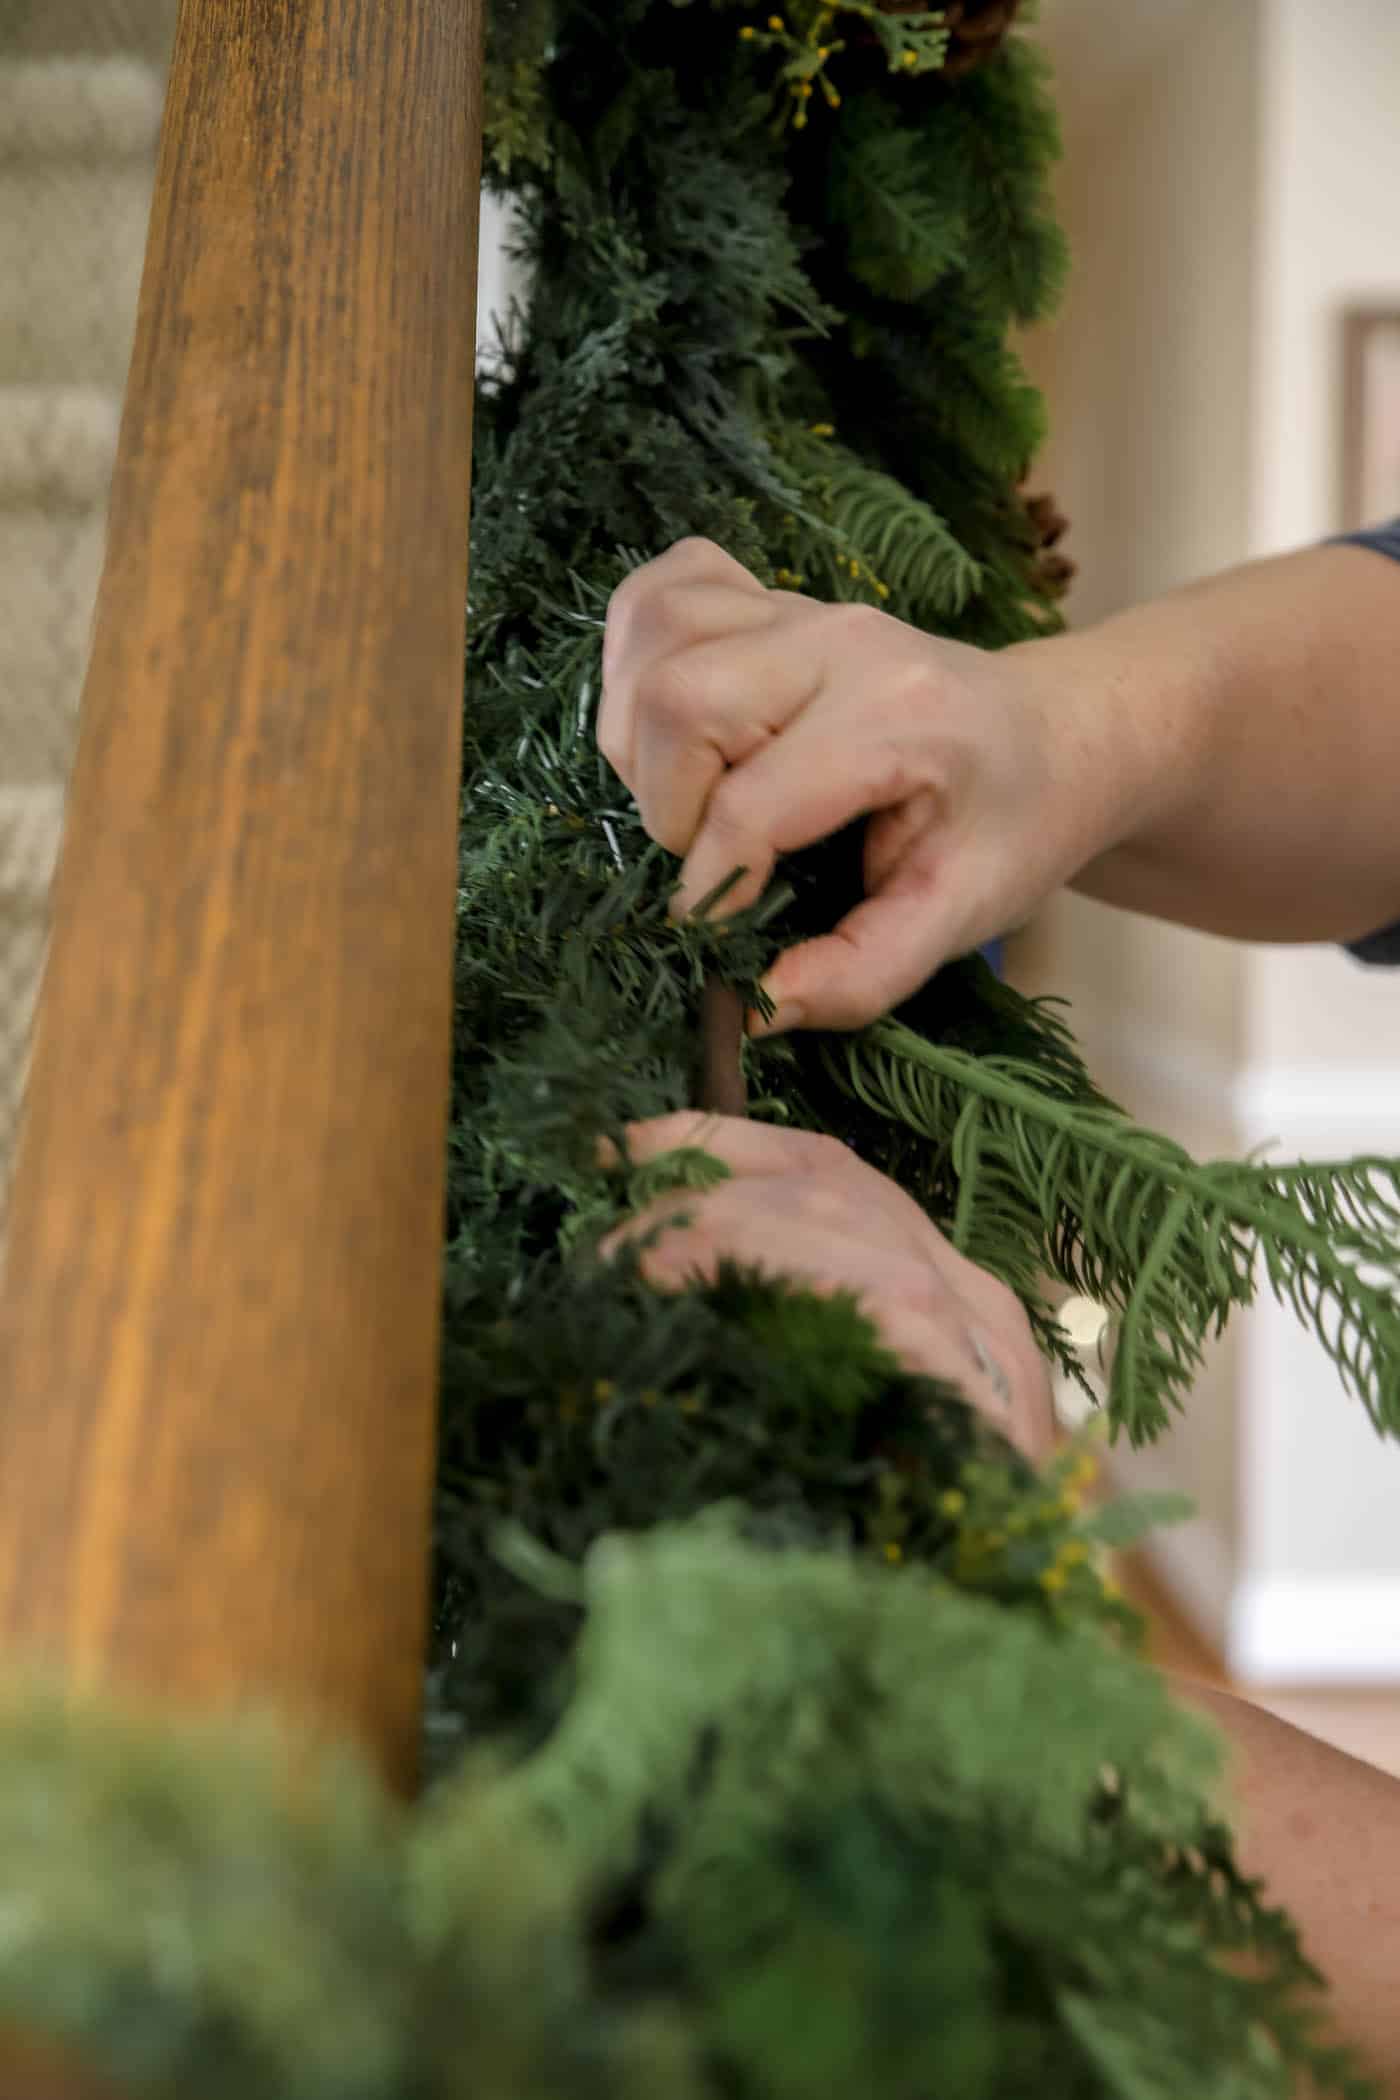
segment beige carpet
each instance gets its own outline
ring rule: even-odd
[[[21,1105],[24,1059],[42,960],[48,890],[58,850],[63,803],[102,551],[106,502],[142,262],[174,0],[0,0],[0,1230]]]

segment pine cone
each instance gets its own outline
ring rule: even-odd
[[[1027,520],[1031,529],[1034,573],[1039,588],[1051,598],[1063,598],[1077,572],[1076,564],[1065,554],[1053,551],[1068,528],[1068,521],[1049,494],[1023,498]]]
[[[940,10],[951,35],[942,72],[944,78],[958,78],[995,53],[1015,21],[1022,0],[945,0]],[[925,11],[931,0],[881,0],[881,12],[894,16]]]

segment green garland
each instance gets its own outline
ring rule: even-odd
[[[823,1298],[728,1266],[710,1287],[661,1297],[631,1256],[602,1263],[597,1239],[631,1204],[720,1171],[694,1151],[637,1171],[625,1163],[624,1125],[686,1104],[696,1058],[696,1005],[707,972],[749,995],[780,946],[820,930],[860,893],[859,829],[793,858],[769,896],[722,931],[666,915],[675,864],[647,839],[592,737],[606,601],[620,576],[675,538],[701,532],[777,585],[883,606],[932,631],[998,647],[1057,620],[1035,515],[1021,493],[1042,406],[1007,347],[1007,330],[1047,311],[1065,259],[1045,202],[1057,140],[1042,65],[1018,40],[975,65],[935,12],[794,0],[782,16],[737,0],[491,0],[487,174],[518,206],[533,281],[479,409],[429,1738],[438,1783],[407,1817],[346,1763],[322,1763],[289,1796],[277,1741],[14,1695],[0,1714],[0,2017],[72,2042],[144,2093],[276,2100],[1272,2100],[1306,2075],[1349,2097],[1366,2089],[1325,2033],[1325,2000],[1289,1922],[1239,1875],[1217,1801],[1217,1748],[1136,1655],[1137,1623],[1105,1575],[1104,1551],[1163,1518],[1168,1503],[1086,1507],[1082,1447],[1037,1476],[997,1442],[951,1391],[902,1374],[850,1299]],[[1180,1403],[1207,1335],[1252,1291],[1259,1265],[1300,1308],[1381,1425],[1400,1421],[1396,1167],[1198,1167],[1098,1094],[1056,1013],[1016,997],[975,960],[944,970],[894,1017],[853,1038],[803,1038],[746,1046],[755,1114],[837,1134],[895,1179],[1024,1298],[1048,1348],[1072,1365],[1045,1276],[1092,1290],[1123,1324],[1111,1413],[1132,1434],[1150,1433]],[[598,1164],[601,1135],[624,1145],[619,1172]]]

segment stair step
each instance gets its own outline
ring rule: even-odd
[[[11,906],[9,916],[17,922],[26,916],[19,911],[17,900],[43,901],[47,897],[56,865],[63,820],[65,789],[57,782],[25,788],[0,785],[0,898]]]
[[[113,389],[73,386],[0,385],[0,508],[13,509],[36,506],[72,509],[104,506],[110,484],[120,417],[120,397]]]
[[[163,103],[163,82],[156,68],[134,56],[29,58],[0,61],[0,161],[77,157],[89,163],[153,156],[157,144]]]
[[[93,614],[105,543],[105,511],[96,507],[88,511],[0,510],[0,780],[10,785],[53,781],[66,773],[91,640]]]
[[[62,160],[0,163],[0,384],[106,385],[122,390],[129,360],[149,215],[154,170],[148,159],[105,165]]]
[[[171,51],[178,0],[0,0],[0,18],[3,22],[3,48],[10,57],[81,56],[96,53],[138,54],[164,67]]]

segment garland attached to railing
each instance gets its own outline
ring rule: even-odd
[[[859,890],[858,837],[793,857],[770,896],[723,931],[666,917],[676,864],[652,843],[593,741],[605,605],[627,568],[686,533],[714,537],[770,584],[878,604],[927,629],[993,647],[1050,628],[1066,572],[1054,505],[1023,493],[1042,413],[1006,337],[1048,309],[1065,266],[1045,187],[1057,140],[1040,59],[1010,28],[1016,0],[752,7],[737,0],[494,0],[488,67],[488,176],[514,197],[532,287],[479,407],[430,1744],[441,1781],[406,1820],[347,1766],[305,1767],[290,1803],[278,1752],[16,1697],[0,1715],[0,2019],[61,2038],[142,2093],[308,2100],[930,2100],[1282,2099],[1307,2074],[1318,2090],[1359,2094],[1291,1925],[1240,1875],[1216,1801],[1216,1746],[1142,1662],[1103,1556],[1169,1507],[1086,1505],[1083,1447],[1034,1476],[947,1389],[902,1375],[856,1308],[729,1268],[711,1286],[664,1297],[595,1246],[629,1204],[718,1171],[694,1151],[639,1171],[600,1166],[599,1139],[699,1097],[845,1138],[1023,1296],[1048,1347],[1072,1364],[1043,1279],[1091,1290],[1122,1320],[1111,1414],[1137,1436],[1184,1399],[1205,1339],[1265,1276],[1312,1324],[1380,1425],[1400,1421],[1396,1165],[1199,1167],[1100,1096],[1059,1020],[966,961],[862,1035],[739,1044],[733,1015],[781,946],[829,927]]]

